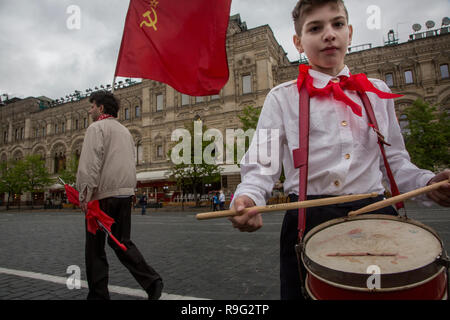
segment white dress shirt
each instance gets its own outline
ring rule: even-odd
[[[310,125],[308,179],[307,195],[344,195],[376,192],[382,195],[385,190],[383,184],[389,186],[376,134],[368,125],[368,118],[361,100],[356,91],[343,90],[348,96],[363,108],[363,117],[356,116],[345,103],[335,100],[332,96],[326,97],[317,96],[310,98]],[[285,194],[298,194],[299,172],[293,165],[293,151],[299,147],[299,94],[295,80],[274,87],[269,93],[264,103],[254,137],[246,154],[241,161],[241,184],[237,187],[234,198],[244,194],[250,197],[257,206],[264,205],[270,197],[274,184],[278,181],[283,163],[285,176],[284,189]],[[410,161],[396,116],[393,99],[381,99],[374,93],[367,93],[372,104],[379,128],[385,139],[392,146],[385,146],[387,158],[401,194],[424,186],[435,175],[430,171],[419,169]],[[313,79],[313,85],[317,88],[324,88],[333,77],[310,69],[309,73]],[[381,91],[390,92],[389,88],[383,81],[376,79],[368,79]],[[349,70],[347,66],[336,76],[349,76]],[[265,152],[273,147],[272,154]]]

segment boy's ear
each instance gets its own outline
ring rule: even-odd
[[[353,32],[353,28],[352,25],[350,25],[348,26],[349,30],[349,41],[348,45],[350,46],[352,41]]]
[[[103,115],[104,111],[104,105],[100,105],[99,108],[100,113],[102,113]]]
[[[301,43],[301,39],[296,33],[293,37],[293,41],[295,46],[299,52],[299,53],[303,53],[304,51],[304,50]]]

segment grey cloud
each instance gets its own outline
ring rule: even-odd
[[[22,97],[46,95],[52,98],[58,98],[76,90],[83,90],[104,84],[111,83],[114,71],[129,1],[119,0],[57,0],[0,0],[0,94],[5,92]],[[421,23],[424,27],[425,21],[433,19],[439,27],[442,18],[450,12],[450,2],[446,0],[398,0],[345,0],[355,31],[353,45],[369,43],[379,47],[390,28],[398,31],[402,41],[407,41],[413,23]],[[291,60],[298,59],[298,55],[292,43],[293,27],[291,12],[298,0],[232,0],[231,14],[239,13],[250,29],[267,23]],[[382,24],[380,30],[368,30],[366,24],[368,16],[366,10],[369,5],[376,5],[380,7],[382,16]],[[68,5],[78,5],[81,10],[81,30],[70,30],[65,26],[69,16],[66,12]]]

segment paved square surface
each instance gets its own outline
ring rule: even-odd
[[[165,212],[152,210],[142,217],[136,210],[132,217],[132,239],[148,262],[163,276],[165,286],[162,299],[180,299],[271,300],[279,300],[279,241],[283,212],[263,213],[264,227],[255,233],[242,233],[232,228],[228,219],[197,221],[194,212]],[[39,210],[35,211],[0,211],[0,299],[41,300],[56,299],[86,299],[87,291],[83,280],[81,289],[68,290],[65,282],[70,275],[66,271],[70,265],[80,266],[81,280],[85,279],[84,250],[84,217],[79,211],[64,210],[60,212],[46,212]],[[110,269],[111,299],[146,299],[145,294],[134,279],[118,260],[112,250],[107,245],[107,253]],[[422,208],[409,201],[407,208],[409,217],[418,220],[435,229],[443,240],[446,249],[450,249],[450,209],[438,207]]]

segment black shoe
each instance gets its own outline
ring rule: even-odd
[[[161,296],[163,287],[163,283],[161,279],[157,279],[159,280],[155,280],[152,284],[146,291],[148,295],[148,300],[158,300]]]

